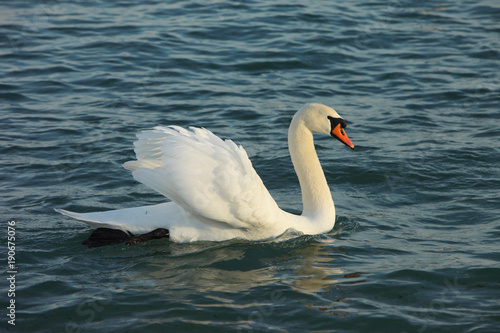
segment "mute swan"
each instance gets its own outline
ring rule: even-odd
[[[303,213],[299,216],[281,210],[254,169],[244,149],[230,140],[223,140],[206,129],[192,127],[188,130],[177,126],[159,127],[138,133],[138,140],[134,143],[137,160],[126,162],[123,167],[131,171],[135,179],[171,199],[173,201],[160,204],[102,212],[78,213],[57,209],[60,213],[86,223],[92,227],[116,229],[131,233],[122,240],[130,239],[134,233],[147,233],[153,238],[170,237],[173,242],[221,241],[237,238],[251,240],[264,240],[278,237],[290,228],[305,234],[318,234],[330,231],[335,224],[335,209],[333,199],[314,147],[313,132],[328,134],[353,149],[355,147],[345,133],[346,122],[330,107],[315,103],[306,105],[293,116],[288,132],[288,144],[291,157],[302,190]],[[131,244],[142,241],[135,239]]]

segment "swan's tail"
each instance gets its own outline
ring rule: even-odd
[[[172,202],[153,205],[100,212],[82,213],[78,213],[56,208],[55,211],[79,221],[83,222],[95,228],[105,228],[116,229],[134,233],[145,233],[160,228],[169,228],[168,222],[169,216],[172,216],[172,210],[176,208]]]
[[[54,208],[55,211],[66,216],[87,224],[95,228],[104,227],[119,229],[121,229],[111,223],[107,223],[103,221],[103,215],[108,212],[96,213],[78,213],[57,208]]]

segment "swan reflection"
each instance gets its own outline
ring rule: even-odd
[[[317,239],[308,235],[283,242],[247,243],[228,242],[220,243],[169,244],[169,251],[145,257],[135,273],[127,275],[130,279],[149,287],[153,284],[157,291],[167,294],[174,294],[178,297],[198,293],[211,293],[215,292],[232,293],[241,293],[257,287],[284,284],[297,291],[304,293],[313,293],[329,291],[338,281],[338,277],[344,273],[340,268],[335,267],[333,246],[334,240],[328,237]]]

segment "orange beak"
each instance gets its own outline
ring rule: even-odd
[[[354,149],[354,145],[353,144],[346,134],[343,128],[342,129],[340,124],[338,124],[332,131],[332,136],[336,138],[340,141],[348,146],[352,149]]]

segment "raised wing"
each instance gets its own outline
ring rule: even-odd
[[[234,228],[249,229],[275,223],[279,212],[279,208],[253,167],[244,149],[230,140],[223,140],[206,129],[192,127],[188,130],[175,126],[156,127],[152,130],[144,131],[137,135],[139,140],[134,143],[137,160],[125,162],[124,167],[132,171],[135,179],[169,198],[204,222],[212,224],[222,223]]]

